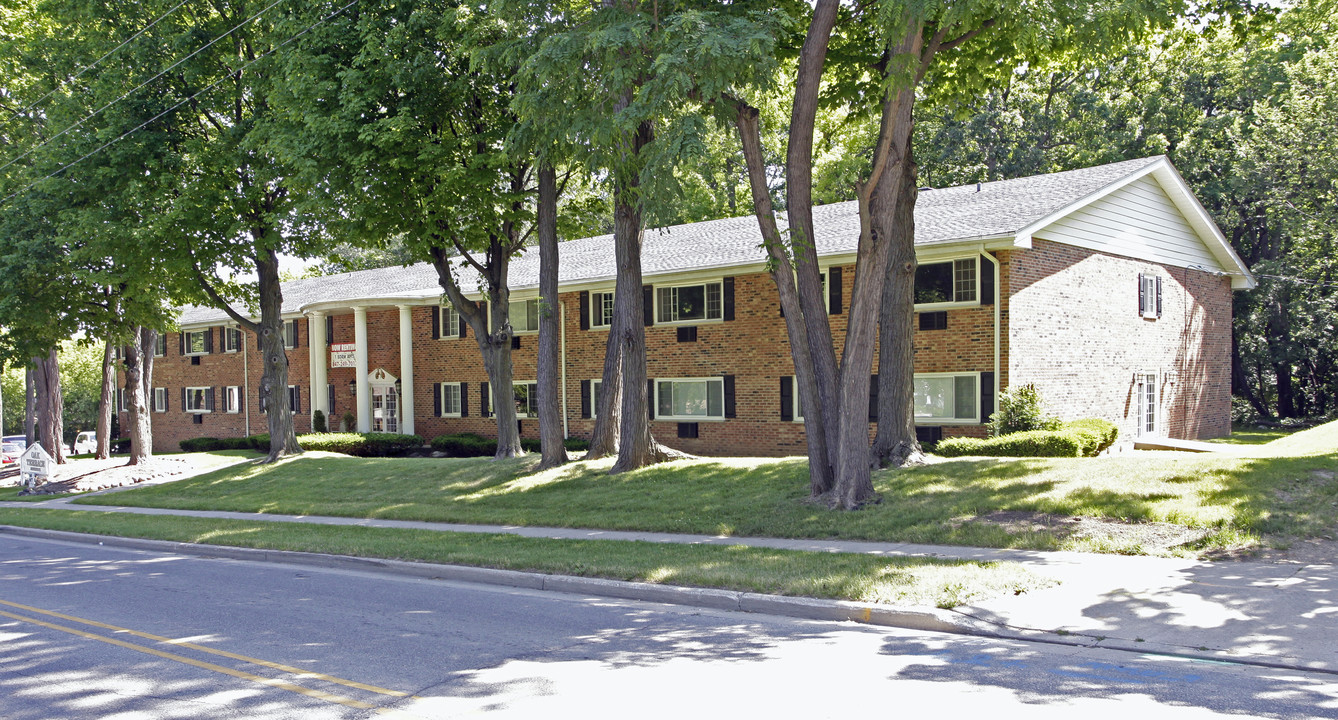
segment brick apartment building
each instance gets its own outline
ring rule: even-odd
[[[1063,418],[1102,417],[1118,423],[1125,437],[1207,438],[1229,433],[1232,290],[1254,287],[1253,278],[1166,157],[1152,157],[1068,172],[921,192],[916,209],[916,422],[925,435],[981,435],[999,389],[1018,383],[1035,383],[1051,410]],[[787,336],[753,216],[646,231],[643,261],[653,432],[663,442],[696,455],[803,454],[805,443]],[[331,429],[439,434],[469,431],[495,435],[486,375],[471,331],[442,298],[434,268],[421,264],[285,282],[283,289],[292,401],[299,433],[310,429],[313,409],[326,413]],[[162,448],[192,437],[231,437],[267,431],[257,392],[262,371],[255,340],[215,308],[188,307],[182,311],[179,330],[160,340],[149,401],[155,437]],[[560,247],[561,402],[567,435],[586,436],[591,431],[615,280],[612,238],[607,236],[566,241]],[[523,437],[538,437],[533,405],[537,342],[538,252],[513,260],[511,295],[515,395]],[[859,224],[854,202],[815,207],[816,243],[827,286],[828,309],[835,337],[844,335]]]

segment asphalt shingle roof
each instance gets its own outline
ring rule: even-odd
[[[1010,235],[1162,159],[1160,155],[1070,171],[964,186],[920,192],[915,211],[917,248],[976,239]],[[739,217],[647,230],[643,242],[643,274],[647,277],[690,270],[758,264],[766,261],[755,216]],[[284,282],[283,312],[290,315],[313,303],[379,299],[420,299],[442,295],[435,269],[427,262],[405,267],[384,268]],[[612,234],[560,243],[559,284],[564,285],[614,279],[616,272]],[[857,206],[852,200],[813,208],[816,246],[820,257],[848,254],[856,249],[859,229]],[[538,251],[532,248],[513,260],[509,274],[513,290],[538,286]],[[225,314],[213,308],[192,306],[183,308],[179,322],[186,325],[225,321]],[[469,292],[478,285],[476,277],[462,278],[462,288]]]

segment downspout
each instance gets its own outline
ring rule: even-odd
[[[243,373],[244,379],[242,393],[244,393],[242,401],[245,408],[244,415],[244,422],[245,436],[251,436],[250,427],[249,382],[249,360],[247,355],[246,334],[245,329],[239,328],[239,333],[241,337],[241,350],[240,355],[243,365]]]
[[[559,301],[560,355],[561,377],[560,381],[564,439],[569,437],[568,409],[567,400],[567,370],[565,340],[565,303]]]
[[[998,259],[985,250],[984,246],[980,245],[980,254],[986,258],[994,265],[994,329],[993,368],[995,385],[994,390],[995,405],[997,410],[998,396],[1001,388],[1002,378],[1000,373],[1001,357],[1001,306],[1002,286],[1001,265]]]

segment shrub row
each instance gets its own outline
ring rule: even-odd
[[[453,457],[474,457],[496,455],[497,441],[472,433],[461,433],[436,436],[431,442],[433,449],[446,453]],[[563,442],[566,449],[572,451],[582,451],[589,448],[588,440],[577,438],[568,438]],[[541,448],[540,440],[522,438],[521,442],[522,448],[528,452],[539,452]]]
[[[944,439],[937,444],[935,453],[944,457],[979,456],[1024,457],[1086,457],[1095,456],[1111,446],[1118,436],[1118,427],[1106,420],[1093,418],[1074,421],[1064,424],[1057,430],[1035,430],[982,439],[960,437]]]
[[[423,439],[417,435],[378,433],[314,433],[297,436],[298,441],[305,449],[335,452],[364,457],[375,457],[392,455],[424,445]],[[236,449],[250,449],[265,452],[269,450],[270,437],[267,433],[247,437],[231,438],[195,438],[184,440],[179,443],[182,450],[188,452],[197,452]]]

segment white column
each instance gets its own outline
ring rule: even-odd
[[[357,420],[357,431],[363,433],[371,432],[371,393],[369,381],[367,319],[367,307],[359,306],[354,308],[355,326],[355,357]]]
[[[309,375],[311,387],[310,398],[310,407],[313,414],[318,410],[326,415],[328,428],[330,424],[327,387],[328,381],[327,369],[328,361],[325,312],[312,312],[308,314]]]
[[[401,432],[405,434],[414,434],[414,401],[413,365],[412,310],[412,306],[399,304],[400,356],[400,380],[402,395],[400,399],[401,415]]]

